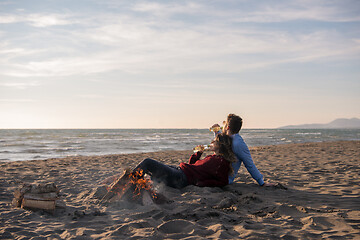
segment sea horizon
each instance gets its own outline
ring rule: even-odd
[[[0,128],[0,130],[209,130],[209,128]],[[344,127],[334,128],[286,128],[283,127],[271,128],[262,127],[264,128],[241,128],[240,132],[244,130],[315,130],[319,129],[324,130],[360,130],[360,128],[348,128]]]
[[[155,152],[173,150],[190,150],[197,145],[202,144],[209,144],[215,135],[207,129],[185,129],[181,128],[173,129],[152,129],[148,128],[140,129],[132,129],[127,129],[0,129],[0,162],[15,161],[22,161],[64,157],[71,156],[121,154],[148,152]],[[360,140],[360,129],[254,129],[248,129],[244,128],[239,132],[249,147],[295,143],[348,140]]]

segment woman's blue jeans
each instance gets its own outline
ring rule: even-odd
[[[184,187],[188,185],[187,179],[185,173],[178,167],[167,165],[157,161],[150,158],[145,158],[134,170],[134,171],[141,170],[145,171],[143,172],[149,175],[150,175],[152,180],[165,183],[168,186],[179,189]]]

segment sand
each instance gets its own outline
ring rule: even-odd
[[[267,181],[282,184],[275,187],[261,187],[257,185],[243,166],[235,183],[223,188],[216,188],[189,186],[180,190],[158,185],[156,189],[167,197],[167,203],[159,205],[155,204],[145,206],[131,202],[121,201],[109,204],[97,205],[96,190],[100,185],[101,181],[110,176],[121,173],[127,167],[133,167],[144,158],[149,157],[174,165],[187,160],[192,151],[177,151],[135,154],[80,157],[31,161],[0,163],[0,238],[5,239],[181,239],[338,239],[360,239],[360,168],[359,164],[360,154],[360,141],[344,141],[338,142],[311,143],[256,147],[251,149],[255,163]],[[12,193],[23,182],[33,183],[54,182],[61,190],[62,196],[67,205],[66,209],[59,209],[53,214],[42,211],[34,211],[11,207]]]

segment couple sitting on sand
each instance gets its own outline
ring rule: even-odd
[[[170,166],[149,158],[142,161],[132,172],[140,172],[150,175],[152,180],[165,183],[168,186],[175,188],[182,188],[188,185],[194,185],[204,187],[221,187],[233,183],[242,161],[253,178],[257,181],[260,186],[271,186],[272,184],[268,183],[264,183],[262,175],[256,167],[253,161],[249,150],[239,133],[242,126],[242,119],[238,116],[234,114],[229,114],[225,123],[223,131],[215,133],[215,138],[210,145],[210,149],[215,154],[207,156],[203,159],[200,158],[203,152],[201,151],[194,153],[190,158],[188,163],[180,163],[179,167]],[[217,123],[212,126],[219,126]]]

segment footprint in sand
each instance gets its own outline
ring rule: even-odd
[[[160,231],[167,234],[181,233],[186,234],[192,234],[190,233],[194,232],[194,225],[192,222],[184,220],[176,219],[177,220],[172,220],[164,223],[159,226],[158,229]]]
[[[354,229],[350,226],[352,225],[347,224],[345,220],[341,218],[337,218],[329,215],[330,216],[323,217],[319,217],[311,216],[302,218],[301,221],[304,226],[304,228],[309,228],[320,231],[328,231],[335,232],[338,234],[343,234],[354,233]]]

